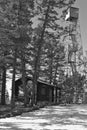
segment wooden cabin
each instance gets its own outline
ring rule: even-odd
[[[55,102],[55,101],[59,103],[60,101],[60,88],[59,88],[55,86],[40,80],[38,80],[37,83],[37,102],[43,101],[41,102],[45,101],[50,102]],[[18,97],[20,94],[19,93],[22,83],[22,79],[21,78],[15,81],[15,96],[17,100],[18,98]],[[30,79],[31,81],[33,80],[29,77],[27,77],[26,80],[27,83]]]
[[[38,81],[37,84],[37,101],[43,101],[54,102],[54,92],[55,86],[49,84],[42,81]]]

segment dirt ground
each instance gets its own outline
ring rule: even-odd
[[[0,119],[0,130],[87,130],[87,105],[74,105],[70,106],[49,106],[33,112],[24,113],[20,116],[13,117]]]

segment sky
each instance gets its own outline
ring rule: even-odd
[[[81,34],[81,36],[83,48],[84,53],[87,49],[87,0],[76,0],[75,7],[79,8],[79,19]]]

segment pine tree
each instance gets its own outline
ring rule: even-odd
[[[11,106],[14,106],[15,98],[15,79],[17,67],[17,58],[19,57],[18,55],[20,51],[21,53],[21,55],[25,57],[25,53],[26,52],[22,51],[25,47],[26,46],[27,46],[30,41],[29,34],[31,33],[29,33],[31,26],[31,21],[30,21],[32,13],[33,3],[33,1],[25,0],[21,0],[23,1],[18,0],[14,1],[15,0],[10,1],[12,0],[8,0],[6,1],[2,1],[0,2],[3,12],[1,16],[2,16],[1,22],[4,24],[0,24],[3,26],[1,26],[9,40],[11,44],[10,47],[13,58],[12,57],[13,62],[14,63],[10,65],[13,65],[13,72],[12,89],[12,103],[13,105]],[[23,70],[22,73],[24,74],[22,74],[25,78],[24,71],[25,71],[25,67],[23,66],[22,69]],[[23,58],[20,58],[22,63],[23,64],[25,64]],[[24,91],[25,89],[25,84],[24,86]],[[22,81],[23,83],[26,81]],[[23,45],[24,47],[24,48],[22,47]],[[25,79],[23,78],[22,78],[23,80]]]
[[[37,88],[36,86],[38,77],[39,75],[40,61],[41,53],[44,42],[44,37],[46,33],[46,32],[50,32],[50,31],[57,34],[57,36],[61,35],[59,34],[59,30],[62,30],[63,29],[62,26],[59,26],[58,21],[61,18],[57,17],[59,16],[58,13],[58,9],[62,8],[68,6],[66,7],[71,6],[69,5],[73,3],[73,0],[72,1],[68,1],[68,2],[65,0],[64,1],[58,0],[60,1],[53,0],[55,1],[49,0],[41,1],[37,0],[37,6],[36,6],[38,10],[37,9],[37,13],[39,13],[39,23],[40,23],[37,30],[37,34],[39,34],[36,41],[37,43],[37,49],[35,54],[36,54],[35,58],[34,62],[35,60],[34,67],[35,65],[34,70],[34,78],[33,78],[34,80],[33,85],[35,98],[34,96],[35,103],[36,101],[36,97],[37,93],[36,95]]]
[[[15,103],[15,82],[16,72],[20,72],[18,73],[22,74],[22,79],[24,91],[25,99],[25,105],[26,103],[26,84],[25,80],[26,76],[26,73],[29,74],[30,70],[28,73],[28,71],[26,72],[26,65],[30,65],[31,66],[33,70],[30,72],[33,73],[33,103],[36,103],[36,95],[37,87],[36,87],[38,76],[39,78],[39,73],[41,58],[42,52],[42,48],[45,42],[47,37],[51,37],[53,39],[58,40],[58,38],[61,34],[62,31],[63,33],[63,27],[58,25],[60,24],[58,22],[60,19],[60,17],[58,13],[59,9],[67,7],[68,7],[71,3],[72,5],[74,0],[71,0],[67,2],[67,0],[62,1],[60,0],[58,1],[54,0],[44,0],[38,1],[40,0],[35,1],[31,0],[3,0],[5,1],[0,1],[1,9],[0,23],[1,25],[1,34],[4,33],[4,37],[6,34],[6,36],[8,40],[7,46],[10,47],[9,56],[10,54],[12,58],[11,59],[12,63],[8,63],[11,68],[13,68],[13,72],[12,87],[12,107],[14,107]],[[37,27],[34,28],[32,24],[32,18],[35,18],[38,17],[38,23]],[[52,82],[52,64],[50,64],[50,82]],[[18,58],[20,60],[21,66],[18,67],[17,65],[18,63],[17,62]],[[50,63],[54,62],[52,58],[50,56]],[[54,63],[56,68],[57,70],[57,65],[58,64]],[[50,54],[54,55],[52,51],[51,50]]]

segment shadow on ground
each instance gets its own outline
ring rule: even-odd
[[[0,130],[6,130],[4,129],[9,130],[80,130],[78,129],[83,130],[87,130],[87,106],[78,105],[76,106],[51,106],[44,108],[41,109],[34,112],[31,112],[23,114],[20,116],[8,118],[2,119],[0,119]]]

